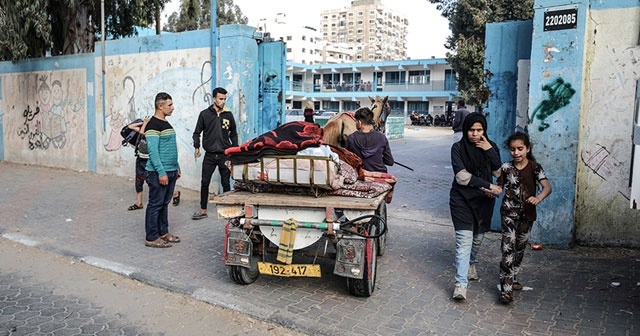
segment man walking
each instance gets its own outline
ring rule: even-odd
[[[229,108],[225,107],[227,96],[227,92],[224,88],[218,87],[213,90],[213,104],[206,109],[200,112],[194,132],[193,137],[196,158],[201,157],[200,148],[200,134],[203,133],[202,147],[204,148],[205,152],[202,168],[200,210],[192,215],[192,220],[198,220],[207,217],[207,209],[209,193],[209,187],[213,173],[217,167],[220,174],[223,192],[230,191],[230,178],[229,159],[224,153],[226,149],[232,146],[238,146],[238,139],[235,121],[233,115]]]
[[[176,183],[181,174],[178,161],[176,134],[173,128],[166,118],[172,114],[174,109],[172,98],[168,93],[160,92],[155,96],[155,114],[148,122],[144,131],[149,155],[146,166],[146,181],[149,187],[149,198],[145,218],[146,246],[151,247],[163,248],[172,247],[171,243],[180,243],[179,237],[173,235],[168,232],[168,205],[171,201]]]
[[[457,104],[457,109],[454,115],[454,118],[452,126],[453,132],[454,130],[453,141],[454,143],[460,141],[462,138],[463,123],[465,118],[470,112],[467,108],[464,100],[459,100]]]

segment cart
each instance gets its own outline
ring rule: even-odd
[[[223,259],[230,277],[235,283],[245,285],[253,283],[260,274],[285,277],[321,277],[321,270],[318,258],[333,260],[333,273],[346,279],[347,289],[353,295],[361,297],[371,297],[375,287],[377,266],[377,257],[385,253],[385,235],[387,231],[385,193],[373,198],[364,198],[341,196],[294,195],[277,193],[253,193],[249,191],[234,190],[214,197],[210,202],[217,205],[217,217],[227,219]]]

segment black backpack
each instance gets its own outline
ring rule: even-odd
[[[121,129],[120,134],[123,138],[122,144],[123,146],[127,146],[129,144],[135,147],[139,143],[141,135],[137,132],[136,131],[129,128],[128,126],[132,124],[143,122],[143,120],[141,119],[137,119],[132,122],[128,124]]]

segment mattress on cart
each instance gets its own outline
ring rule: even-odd
[[[339,188],[341,184],[339,176],[339,164],[330,157],[299,155],[279,155],[275,156],[264,156],[260,158],[258,162],[232,165],[232,178],[237,181],[241,181],[248,184],[255,183],[309,187],[315,187],[329,190],[333,190]]]

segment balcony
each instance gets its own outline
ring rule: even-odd
[[[372,83],[340,84],[327,85],[327,84],[320,85],[295,81],[290,81],[286,83],[287,94],[303,94],[315,92],[316,93],[355,93],[360,92],[364,93],[377,92],[395,93],[404,92],[430,92],[457,91],[456,85],[456,81],[433,81],[423,84],[415,84],[406,82],[398,83],[388,83],[376,85]]]

